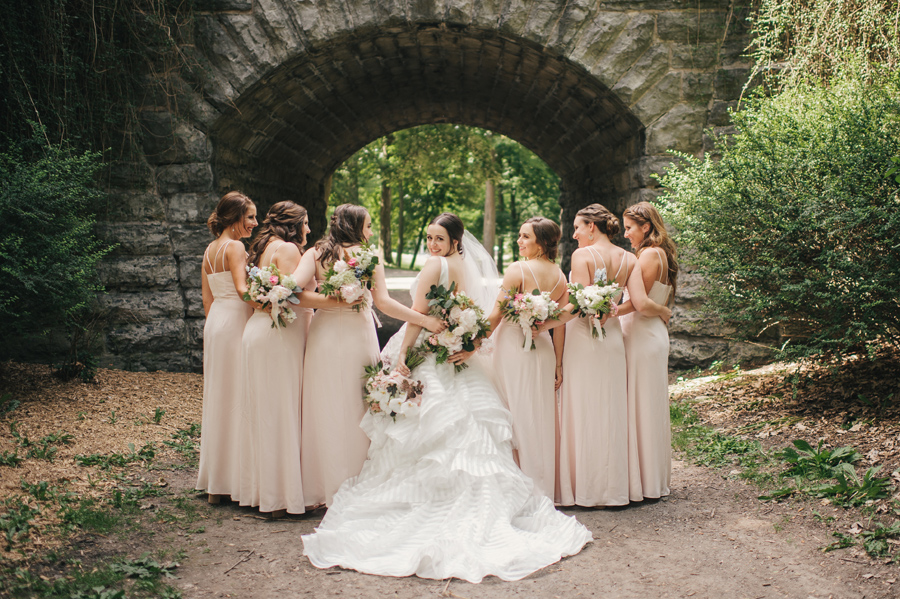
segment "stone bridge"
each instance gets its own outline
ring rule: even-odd
[[[203,223],[222,193],[238,188],[257,201],[262,215],[273,202],[291,199],[309,208],[314,239],[324,231],[327,195],[333,170],[362,146],[388,133],[421,124],[445,122],[477,126],[501,133],[529,147],[558,173],[566,253],[573,249],[569,234],[574,212],[590,202],[601,202],[618,214],[627,206],[658,194],[652,176],[672,161],[670,149],[700,155],[709,148],[705,130],[727,125],[727,108],[734,106],[748,77],[746,9],[725,0],[196,0],[194,19],[183,28],[181,50],[192,67],[171,78],[178,93],[164,95],[152,80],[141,112],[142,154],[112,168],[113,199],[100,229],[119,245],[115,257],[104,263],[102,272],[109,294],[102,301],[110,310],[103,365],[136,369],[198,370],[201,364],[203,315],[200,291],[200,259],[210,237]],[[714,336],[714,327],[695,326],[691,311],[696,285],[687,274],[680,287],[679,314],[672,327],[673,365],[734,358],[748,351]]]

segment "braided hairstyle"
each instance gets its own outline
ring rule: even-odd
[[[360,244],[366,241],[363,232],[366,217],[368,213],[364,207],[352,204],[342,204],[336,208],[331,218],[328,235],[316,243],[316,249],[320,251],[319,263],[324,267],[343,258],[343,246]]]
[[[587,223],[593,223],[599,232],[611,238],[618,234],[621,227],[618,219],[604,206],[598,203],[587,205],[575,214]]]
[[[677,250],[674,242],[668,234],[661,216],[656,208],[648,202],[642,201],[627,208],[623,214],[623,218],[628,218],[636,223],[641,227],[648,223],[650,228],[636,251],[638,257],[644,249],[650,247],[657,247],[663,250],[667,258],[669,279],[673,287],[673,296],[677,286],[677,276],[679,268],[677,261]]]
[[[541,247],[544,256],[552,262],[556,260],[558,253],[558,244],[561,237],[561,231],[559,225],[553,221],[544,217],[537,216],[528,219],[522,224],[531,224],[537,244]]]
[[[214,237],[219,237],[224,230],[236,223],[240,222],[254,204],[252,200],[241,192],[233,191],[226,194],[221,198],[216,207],[207,220],[207,226]]]
[[[248,263],[257,265],[269,243],[274,239],[279,239],[297,246],[302,253],[306,242],[303,224],[308,211],[303,207],[291,201],[283,201],[275,204],[269,209],[257,235],[250,248]]]

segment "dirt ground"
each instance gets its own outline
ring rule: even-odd
[[[127,444],[157,443],[156,471],[134,463],[120,472],[126,479],[151,481],[166,489],[168,496],[145,499],[136,518],[145,523],[133,531],[69,537],[63,549],[90,563],[150,551],[182,552],[174,583],[186,598],[215,597],[453,597],[473,599],[506,597],[701,598],[863,598],[900,597],[900,567],[870,558],[858,547],[825,553],[821,549],[833,542],[832,531],[853,527],[860,514],[811,500],[766,503],[758,500],[759,491],[723,471],[695,466],[675,459],[671,497],[623,508],[565,510],[591,529],[596,540],[579,553],[515,583],[490,578],[477,585],[459,581],[382,578],[338,569],[318,570],[302,557],[301,535],[313,531],[323,512],[269,521],[254,511],[231,504],[208,506],[203,495],[192,491],[196,471],[193,467],[167,468],[181,458],[160,442],[199,419],[202,379],[197,375],[101,371],[96,384],[62,383],[48,377],[45,367],[14,366],[15,394],[22,404],[0,421],[0,450],[11,450],[15,445],[9,422],[34,439],[59,431],[73,434],[73,443],[60,446],[55,461],[27,460],[18,468],[0,467],[0,499],[14,496],[21,480],[70,484],[78,493],[103,495],[105,488],[123,483],[106,478],[96,468],[74,465],[75,454],[122,452]],[[35,561],[55,540],[33,533],[24,551],[0,558]],[[175,498],[186,499],[189,523],[172,524],[153,516],[170,509]],[[727,410],[700,399],[726,428],[737,427],[753,416],[722,416]],[[775,425],[768,419],[758,431],[796,430],[797,419]],[[897,428],[887,422],[867,418],[864,427],[886,429],[896,438]],[[697,386],[684,393],[714,398],[717,390]],[[765,392],[772,410],[779,399],[776,385]],[[842,437],[866,432],[853,419]],[[878,456],[893,466],[896,456],[891,447]],[[166,411],[158,423],[152,421],[156,407]]]

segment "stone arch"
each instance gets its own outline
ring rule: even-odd
[[[112,293],[105,301],[125,314],[107,336],[107,364],[139,368],[199,368],[203,311],[199,291],[199,259],[209,238],[202,223],[222,191],[240,187],[265,206],[281,199],[303,199],[317,233],[324,228],[326,182],[332,171],[360,146],[389,132],[425,123],[450,122],[492,129],[518,141],[542,157],[560,176],[563,225],[569,227],[575,210],[599,200],[615,212],[658,193],[651,175],[671,162],[670,149],[702,155],[705,128],[727,124],[726,109],[734,105],[750,68],[742,56],[746,41],[744,22],[733,0],[701,0],[688,6],[680,0],[618,0],[602,3],[527,0],[195,0],[195,16],[181,49],[194,68],[174,78],[177,108],[151,84],[142,113],[144,155],[112,171],[111,179],[118,200],[105,225],[108,236],[121,244],[118,256],[104,265],[104,278]],[[722,352],[704,334],[690,347],[702,349],[700,359]],[[681,284],[686,305],[690,306],[690,284]]]

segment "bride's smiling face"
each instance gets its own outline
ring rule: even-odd
[[[448,256],[453,248],[454,244],[451,240],[446,230],[442,225],[432,224],[427,227],[426,245],[431,255],[436,256]]]

